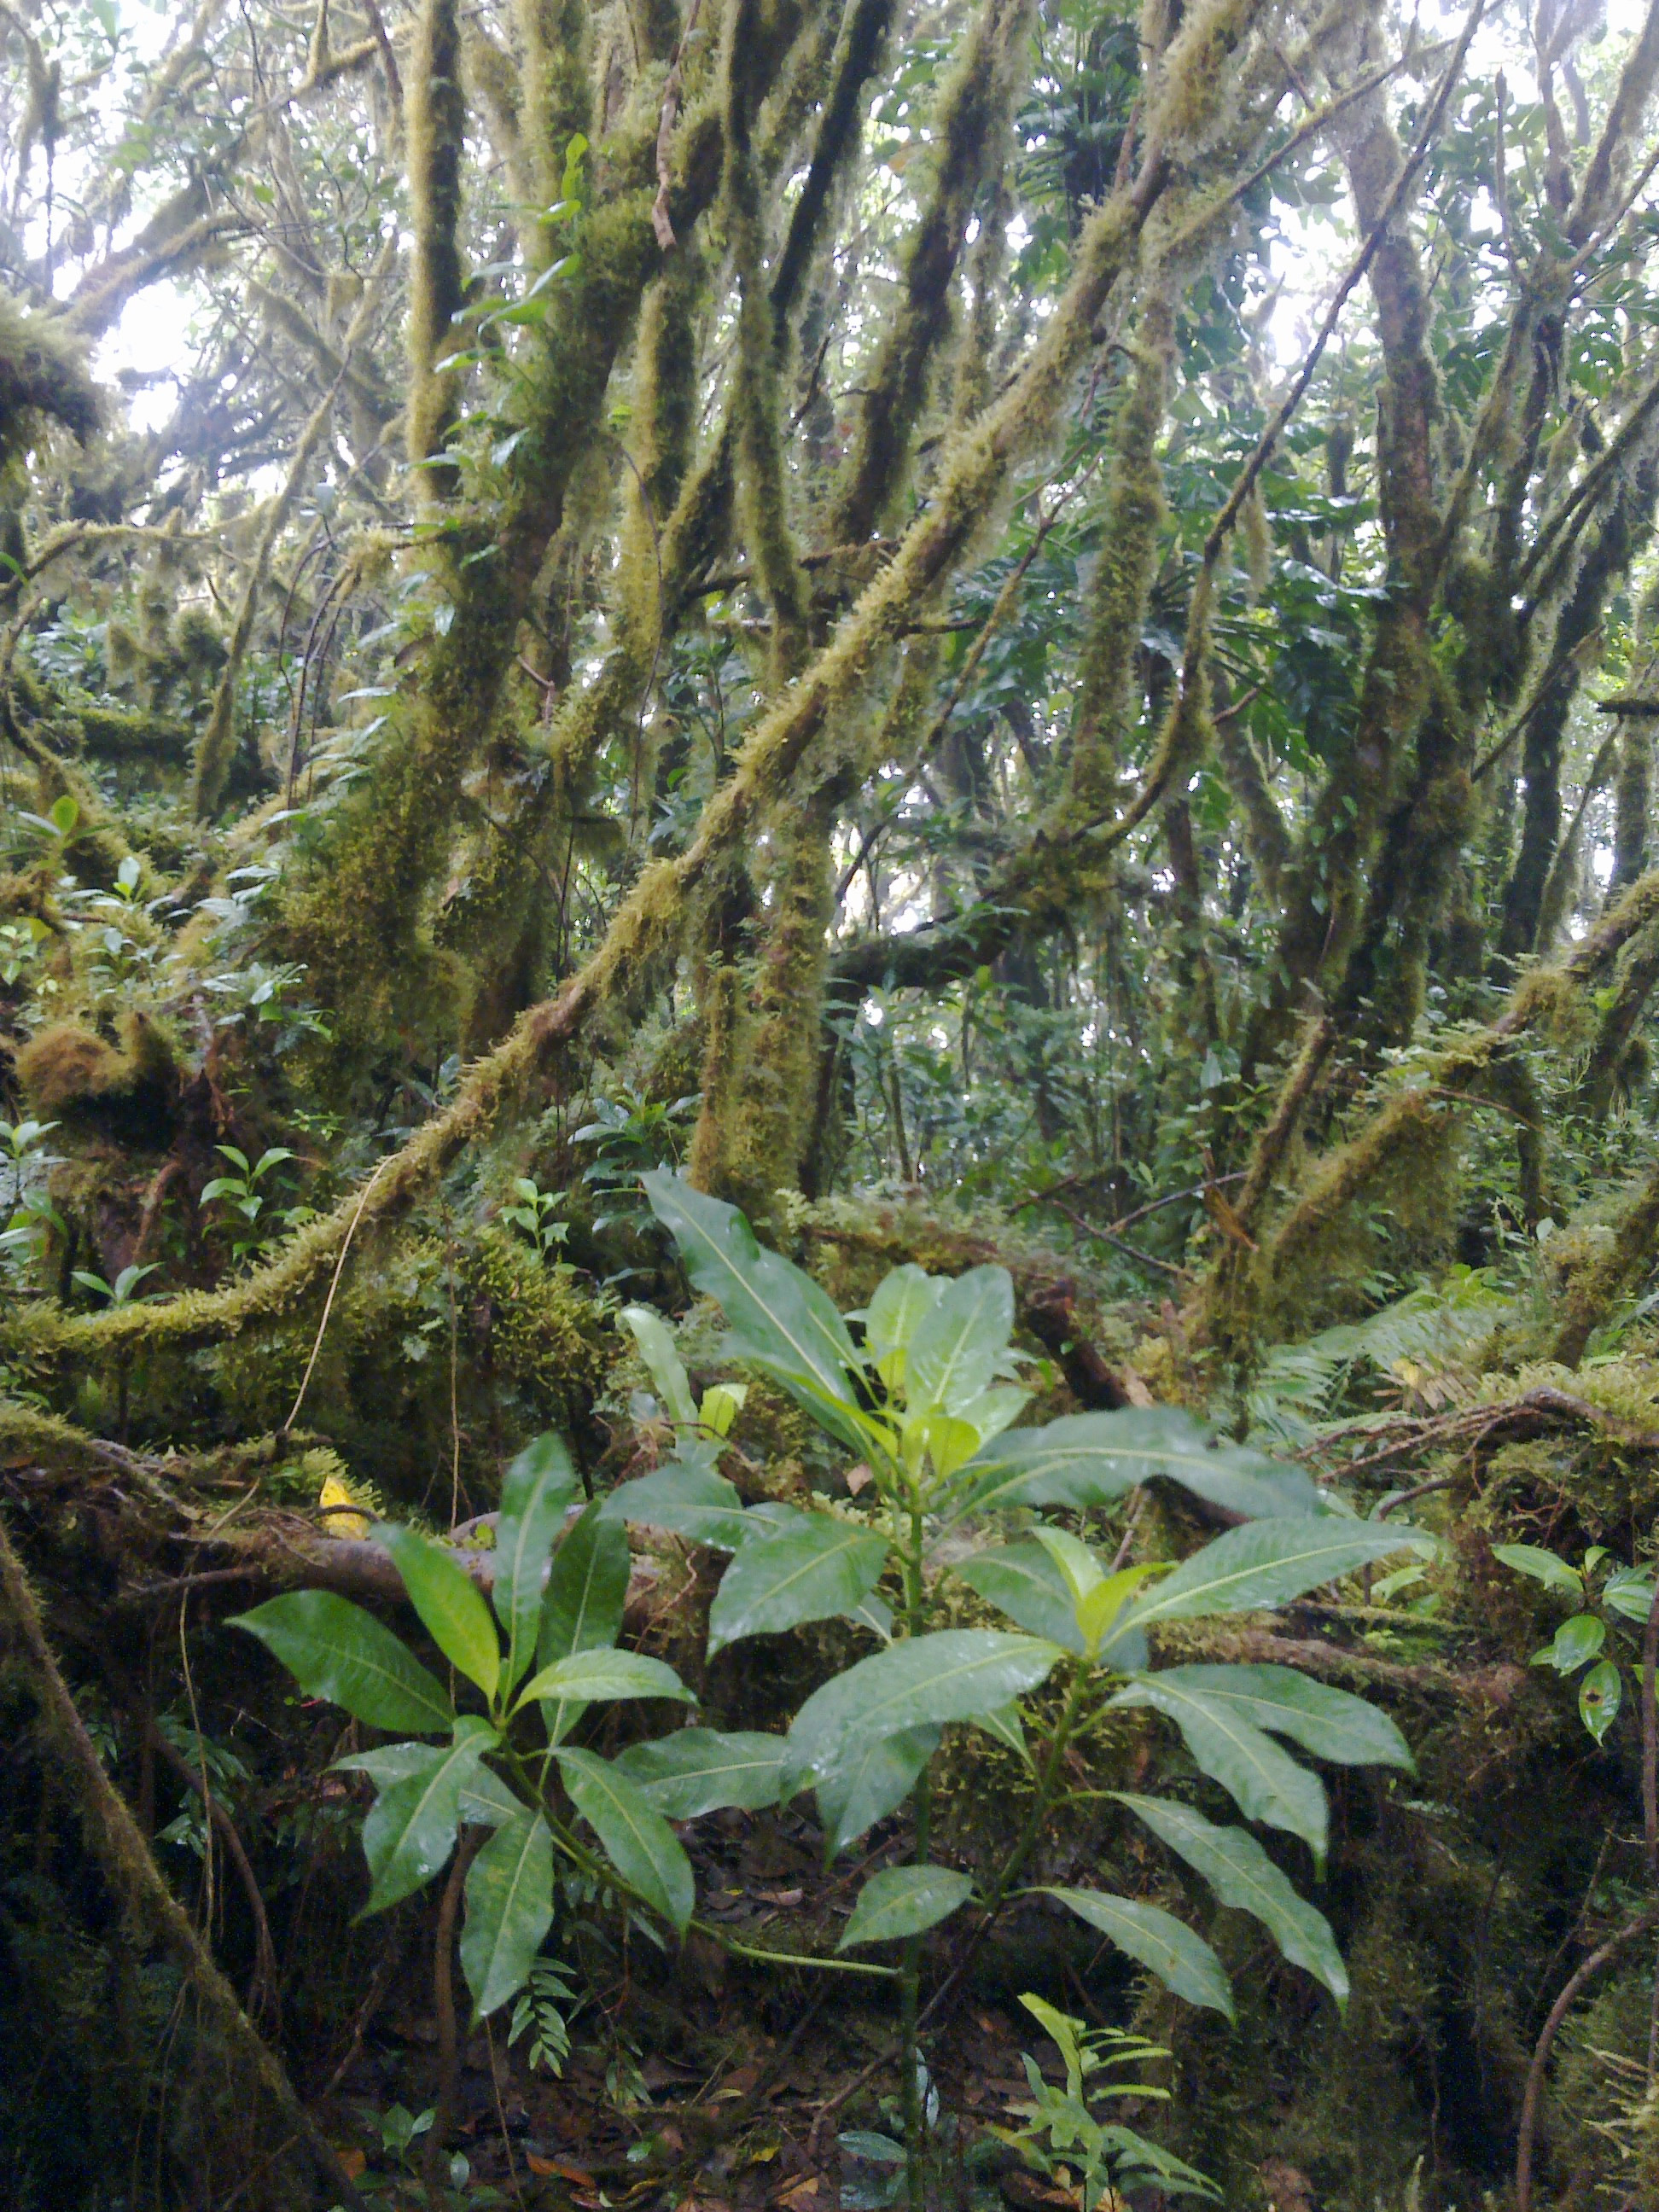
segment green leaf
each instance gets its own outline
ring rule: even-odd
[[[721,1733],[702,1728],[689,1728],[657,1740],[631,1746],[618,1754],[613,1765],[638,1786],[654,1808],[671,1821],[690,1820],[710,1811],[730,1807],[755,1811],[776,1804],[783,1789],[786,1743],[782,1736],[758,1732]]]
[[[587,1649],[560,1658],[536,1673],[520,1694],[519,1706],[535,1700],[592,1702],[641,1698],[696,1701],[672,1667],[643,1654],[606,1649]]]
[[[1389,1765],[1413,1771],[1413,1756],[1393,1719],[1358,1696],[1312,1680],[1291,1668],[1266,1664],[1206,1664],[1161,1668],[1156,1679],[1169,1689],[1200,1692],[1211,1704],[1227,1706],[1256,1727],[1289,1738],[1316,1757],[1340,1765]]]
[[[1579,1698],[1579,1712],[1584,1726],[1598,1744],[1603,1741],[1620,1710],[1622,1698],[1622,1686],[1619,1668],[1612,1661],[1603,1660],[1592,1668],[1582,1682]]]
[[[383,1746],[334,1760],[331,1771],[363,1771],[374,1783],[378,1791],[413,1774],[427,1771],[444,1756],[444,1747],[416,1741],[407,1741]]]
[[[829,1857],[835,1857],[904,1802],[943,1739],[939,1727],[927,1726],[902,1730],[886,1736],[859,1738],[848,1749],[847,1759],[818,1780],[815,1795]]]
[[[393,1559],[413,1606],[440,1649],[456,1668],[493,1700],[500,1677],[501,1656],[497,1632],[488,1607],[475,1583],[449,1551],[407,1526],[381,1522],[371,1531],[373,1540]]]
[[[453,1710],[442,1686],[390,1631],[362,1608],[330,1591],[309,1590],[284,1594],[228,1622],[259,1638],[291,1672],[306,1694],[337,1705],[358,1720],[390,1732],[446,1733],[454,1723]]]
[[[847,1927],[836,1947],[838,1952],[865,1945],[908,1937],[936,1925],[958,1909],[972,1893],[973,1882],[966,1874],[930,1865],[910,1865],[878,1872],[860,1890]]]
[[[632,1333],[642,1359],[672,1422],[684,1426],[695,1426],[698,1419],[697,1407],[672,1334],[660,1316],[653,1309],[632,1304],[623,1309],[618,1317]]]
[[[1262,1519],[1230,1530],[1182,1562],[1126,1613],[1124,1625],[1140,1628],[1165,1620],[1273,1608],[1374,1560],[1434,1540],[1416,1529],[1351,1521],[1334,1515]]]
[[[1645,1623],[1652,1607],[1655,1583],[1642,1578],[1644,1571],[1638,1567],[1626,1567],[1609,1577],[1601,1592],[1603,1605],[1624,1618]]]
[[[463,1783],[459,1805],[462,1822],[494,1827],[525,1811],[523,1802],[496,1772],[482,1765]]]
[[[1055,1887],[1047,1891],[1139,1963],[1148,1968],[1175,1994],[1189,2002],[1222,2012],[1231,2021],[1235,2016],[1228,1978],[1212,1948],[1178,1919],[1157,1907],[1110,1893]]]
[[[1302,1837],[1321,1860],[1326,1848],[1327,1803],[1320,1778],[1294,1761],[1230,1701],[1218,1699],[1159,1673],[1137,1676],[1109,1702],[1114,1708],[1152,1706],[1175,1721],[1196,1765],[1231,1795],[1246,1817]]]
[[[1577,1602],[1583,1602],[1583,1579],[1572,1567],[1547,1550],[1528,1544],[1492,1546],[1492,1556],[1500,1562]]]
[[[854,1665],[813,1693],[798,1712],[789,1733],[792,1772],[799,1778],[811,1773],[826,1775],[842,1761],[854,1735],[885,1736],[902,1729],[964,1720],[1005,1704],[1042,1682],[1064,1654],[1054,1643],[987,1630],[944,1632],[906,1639]]]
[[[1014,1317],[1012,1279],[1005,1267],[981,1265],[946,1284],[916,1326],[908,1347],[905,1376],[906,1402],[912,1412],[932,1407],[952,1414],[987,1391],[1006,1354]]]
[[[912,1262],[891,1270],[876,1290],[865,1316],[866,1348],[885,1386],[895,1393],[903,1387],[908,1346],[918,1327],[934,1305],[945,1287],[944,1279],[933,1277]]]
[[[1085,1650],[1085,1640],[1076,1621],[1074,1601],[1060,1567],[1041,1544],[1029,1540],[1007,1546],[988,1548],[953,1564],[955,1575],[1023,1628],[1080,1656]]]
[[[642,1184],[656,1217],[673,1235],[692,1283],[720,1304],[742,1350],[773,1364],[780,1380],[796,1392],[809,1385],[809,1402],[854,1403],[851,1376],[861,1364],[841,1316],[822,1287],[779,1255],[760,1248],[745,1218],[735,1208],[696,1190],[667,1169],[659,1169],[643,1175]]]
[[[736,1552],[756,1533],[757,1523],[746,1516],[735,1486],[711,1469],[684,1462],[672,1462],[651,1474],[617,1486],[602,1502],[601,1511],[605,1520],[629,1521],[659,1528],[712,1548]]]
[[[492,1597],[495,1613],[509,1638],[504,1689],[510,1692],[529,1666],[535,1650],[549,1559],[568,1504],[580,1489],[578,1476],[562,1440],[550,1432],[537,1438],[511,1462],[503,1482],[496,1537]]]
[[[1177,1408],[1151,1407],[1066,1416],[1040,1429],[1007,1432],[983,1449],[963,1472],[969,1486],[957,1510],[981,1511],[1018,1504],[1060,1504],[1081,1508],[1106,1504],[1155,1476],[1168,1479],[1207,1502],[1254,1519],[1315,1515],[1320,1510],[1317,1490],[1307,1474],[1243,1447],[1215,1444],[1210,1431]]]
[[[543,1599],[537,1659],[544,1667],[578,1651],[610,1647],[615,1643],[623,1626],[630,1570],[630,1557],[625,1531],[619,1520],[607,1518],[601,1501],[589,1505],[556,1551]]]
[[[1257,1840],[1243,1829],[1218,1827],[1184,1804],[1113,1793],[1208,1883],[1223,1905],[1249,1913],[1265,1925],[1285,1956],[1328,1987],[1340,2007],[1346,2005],[1349,1990],[1348,1976],[1325,1916],[1299,1895],[1287,1877],[1269,1859]]]
[[[635,1782],[611,1764],[592,1753],[567,1748],[556,1753],[575,1810],[591,1826],[623,1882],[684,1935],[695,1906],[695,1885],[690,1862],[667,1822]]]
[[[462,1968],[474,2000],[474,2025],[493,2013],[524,1987],[553,1918],[554,1857],[551,1835],[540,1813],[523,1809],[503,1821],[474,1860],[465,1880],[465,1923],[459,1947]]]
[[[1534,1656],[1533,1664],[1549,1664],[1563,1675],[1571,1674],[1600,1656],[1607,1639],[1606,1624],[1595,1613],[1583,1613],[1571,1618],[1560,1625],[1551,1644]]]
[[[826,1514],[797,1514],[789,1522],[750,1537],[726,1569],[710,1610],[708,1644],[709,1655],[745,1636],[785,1631],[800,1624],[851,1613],[873,1589],[887,1561],[886,1537]]]
[[[423,1886],[445,1865],[453,1847],[459,1825],[459,1800],[464,1785],[478,1771],[483,1753],[499,1741],[495,1732],[479,1718],[467,1716],[455,1721],[453,1740],[432,1765],[384,1790],[363,1822],[362,1844],[372,1876],[371,1893],[362,1917],[385,1909]]]

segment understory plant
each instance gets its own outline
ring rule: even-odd
[[[1212,1437],[1187,1414],[1168,1407],[1076,1415],[1024,1428],[1009,1274],[988,1265],[947,1280],[907,1264],[887,1274],[862,1314],[843,1317],[819,1284],[756,1239],[741,1213],[659,1170],[643,1182],[694,1286],[724,1310],[726,1358],[781,1387],[870,1474],[854,1499],[747,1504],[719,1468],[740,1389],[694,1393],[665,1324],[642,1308],[626,1315],[674,1436],[665,1463],[586,1504],[563,1443],[544,1435],[514,1461],[504,1480],[495,1545],[473,1573],[447,1545],[390,1522],[373,1532],[397,1565],[410,1601],[462,1686],[459,1700],[374,1617],[325,1590],[282,1595],[240,1618],[315,1695],[397,1739],[343,1759],[379,1791],[362,1831],[374,1911],[409,1895],[442,1871],[468,1823],[491,1832],[467,1872],[461,1962],[480,2018],[526,1990],[554,1917],[559,1863],[602,1884],[629,1911],[682,1937],[693,1926],[741,1957],[892,1980],[898,2000],[909,2192],[918,2205],[924,2188],[920,1999],[924,1936],[958,1915],[981,1932],[1016,1898],[1051,1897],[1188,2002],[1233,2016],[1229,1975],[1194,1926],[1162,1906],[1097,1886],[1025,1885],[1031,1855],[1054,1810],[1075,1792],[1066,1751],[1109,1712],[1143,1708],[1176,1728],[1197,1771],[1231,1796],[1246,1824],[1219,1825],[1174,1790],[1099,1792],[1231,1907],[1255,1917],[1286,1957],[1344,2002],[1348,1981],[1330,1926],[1257,1839],[1253,1826],[1301,1839],[1320,1868],[1328,1835],[1323,1784],[1284,1746],[1341,1765],[1411,1765],[1398,1729],[1363,1699],[1273,1664],[1154,1664],[1149,1638],[1162,1625],[1268,1610],[1429,1538],[1339,1510],[1302,1472]],[[837,1617],[858,1625],[873,1648],[811,1692],[781,1734],[680,1726],[602,1758],[586,1740],[592,1708],[622,1699],[689,1706],[693,1693],[664,1662],[618,1648],[630,1571],[627,1523],[654,1527],[729,1557],[708,1613],[708,1652]],[[907,1807],[911,1857],[864,1882],[835,1953],[758,1950],[698,1917],[692,1865],[673,1826],[726,1807],[756,1811],[811,1792],[831,1857]],[[1030,1784],[1023,1820],[1000,1864],[981,1880],[933,1859],[930,1771],[948,1727],[979,1728],[1019,1754]],[[1170,1482],[1237,1522],[1180,1562],[1103,1556],[1076,1525],[1152,1480]],[[1011,1626],[935,1626],[953,1578]]]

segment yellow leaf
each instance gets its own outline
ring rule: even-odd
[[[370,1518],[359,1509],[359,1503],[343,1480],[331,1474],[323,1482],[319,1498],[326,1532],[331,1536],[343,1539],[362,1539],[368,1534]]]

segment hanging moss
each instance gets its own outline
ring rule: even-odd
[[[1578,1256],[1580,1264],[1570,1266],[1561,1291],[1550,1357],[1565,1367],[1577,1368],[1594,1331],[1611,1317],[1620,1297],[1651,1268],[1659,1239],[1659,1169],[1634,1190],[1610,1233]]]
[[[100,427],[102,414],[96,387],[88,376],[72,339],[51,319],[30,313],[9,296],[0,293],[0,467],[15,459],[40,439],[47,422],[59,423],[84,447]]]

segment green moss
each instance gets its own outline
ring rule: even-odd
[[[410,461],[419,465],[441,452],[454,417],[459,386],[455,373],[441,374],[441,362],[462,343],[453,324],[465,298],[460,245],[462,211],[461,172],[466,123],[458,0],[424,0],[405,101],[410,204],[414,240],[408,326],[411,385],[405,417],[406,444]],[[453,473],[423,471],[429,493],[453,492],[457,483]]]
[[[84,446],[100,425],[101,410],[96,386],[88,377],[75,343],[53,319],[29,312],[7,295],[0,295],[0,465],[13,459],[39,441],[48,423],[60,424]]]

